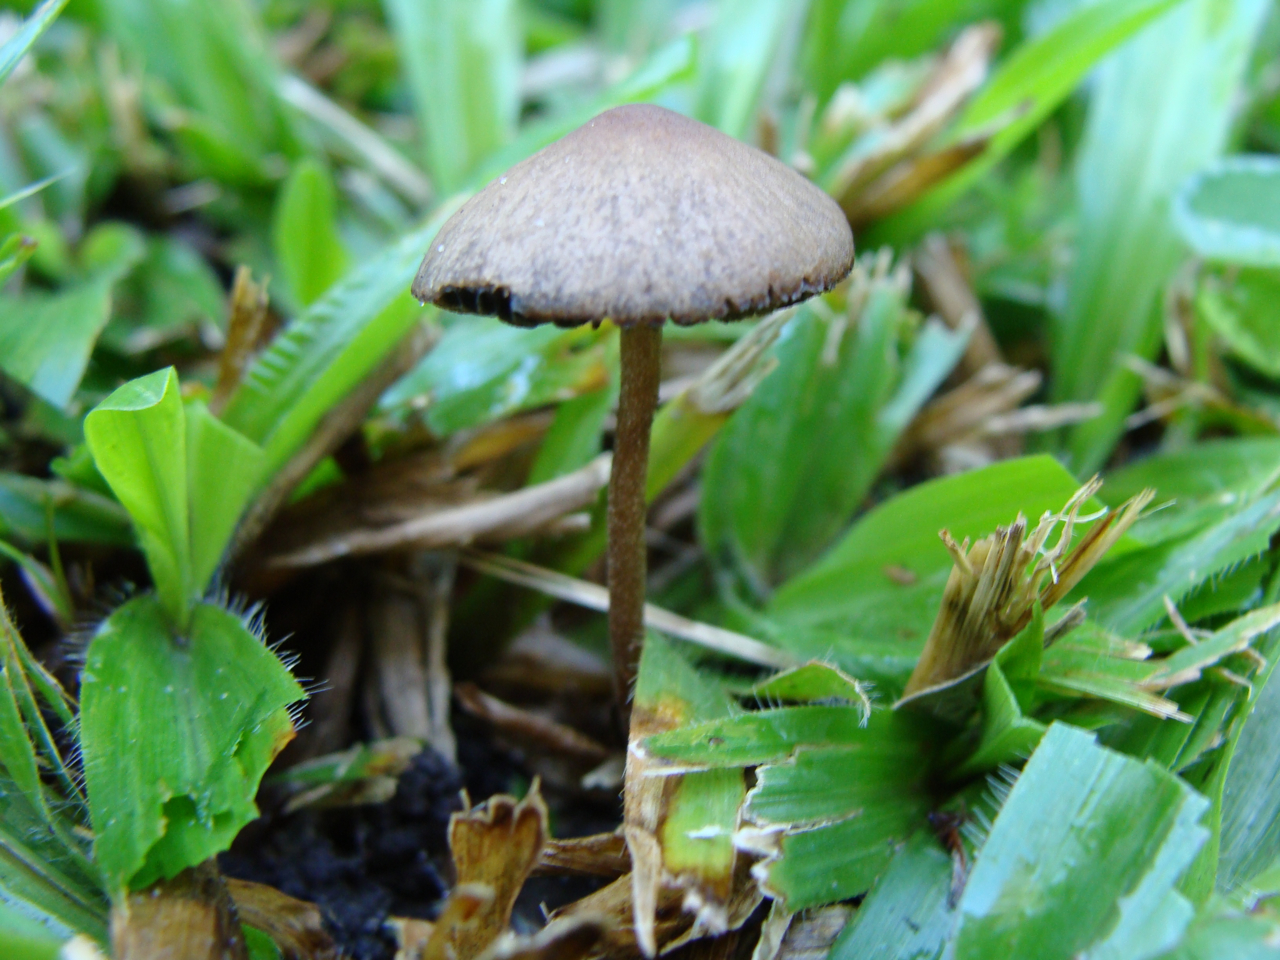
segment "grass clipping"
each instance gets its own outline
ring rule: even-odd
[[[1144,490],[1116,510],[1081,518],[1080,509],[1101,487],[1101,480],[1095,477],[1076,491],[1060,513],[1046,512],[1028,535],[1028,520],[1020,513],[1012,524],[970,545],[968,539],[958,544],[944,528],[939,534],[955,562],[945,587],[940,608],[920,658],[897,705],[933,700],[931,696],[952,689],[982,672],[1002,646],[1028,624],[1037,605],[1047,611],[1070,592],[1111,547],[1122,537],[1155,495],[1153,490]],[[1075,607],[1045,631],[1046,646],[1084,619],[1081,607]],[[1096,521],[1073,549],[1071,543],[1078,523]],[[1049,548],[1048,541],[1059,522],[1063,528],[1055,545]]]

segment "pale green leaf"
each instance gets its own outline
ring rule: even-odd
[[[0,368],[54,406],[63,407],[70,401],[84,374],[94,344],[108,320],[111,306],[111,280],[104,277],[54,293],[32,292],[16,297],[5,297],[0,304]]]
[[[749,139],[756,117],[759,98],[776,55],[790,53],[782,45],[804,19],[809,3],[796,0],[720,0],[716,4],[716,19],[700,52],[698,108],[698,118],[739,139]]]
[[[198,588],[192,577],[187,480],[188,462],[185,414],[180,396],[177,374],[172,367],[126,383],[90,412],[85,421],[86,439],[98,468],[134,522],[136,533],[163,605],[174,624],[185,624],[189,605]]]
[[[191,568],[192,583],[197,592],[203,592],[217,569],[243,509],[258,487],[263,475],[264,453],[259,447],[212,415],[204,403],[197,401],[186,406],[186,446],[188,459],[187,476],[189,501]]]

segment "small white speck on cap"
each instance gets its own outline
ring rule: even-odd
[[[544,221],[542,218],[538,218],[535,222],[537,227],[544,227]]]
[[[507,178],[504,176],[499,178],[499,182],[500,184],[504,184],[507,182]]]
[[[440,252],[444,252],[444,248],[445,249],[443,245],[438,245],[437,249],[439,253]]]

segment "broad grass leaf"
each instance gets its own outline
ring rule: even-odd
[[[308,158],[296,164],[281,189],[274,213],[272,236],[275,256],[281,267],[289,291],[299,307],[307,307],[322,295],[345,271],[347,257],[336,229],[334,188],[329,173],[319,162]]]
[[[0,366],[9,375],[55,406],[66,407],[84,375],[93,346],[110,317],[112,282],[104,277],[55,293],[31,292],[18,297],[5,297],[0,313]]]
[[[1174,888],[1208,834],[1197,822],[1209,803],[1168,772],[1098,746],[1092,735],[1058,722],[1052,725],[1007,798],[974,865],[959,902],[953,948],[956,960],[975,958],[1134,958],[1151,956],[1174,945],[1192,917],[1192,906]]]
[[[114,894],[171,876],[224,850],[242,827],[258,815],[253,796],[269,762],[293,735],[286,707],[304,698],[304,692],[277,657],[234,614],[207,602],[195,606],[188,631],[175,635],[154,596],[140,596],[120,607],[100,626],[88,649],[81,690],[81,746],[95,839],[94,852]]]
[[[96,464],[131,517],[161,602],[175,624],[185,624],[189,604],[198,589],[191,570],[188,495],[188,459],[185,417],[175,370],[168,368],[126,383],[90,412],[85,421],[86,438]]]
[[[1174,949],[1160,955],[1156,960],[1262,960],[1274,956],[1277,931],[1276,924],[1267,917],[1243,915],[1235,911],[1206,910],[1192,922],[1181,941]]]
[[[93,349],[111,314],[114,287],[143,257],[144,245],[140,234],[132,228],[115,222],[99,225],[85,239],[80,251],[85,277],[53,293],[38,291],[0,298],[0,368],[54,406],[64,408],[70,402],[85,373]]]
[[[784,761],[802,747],[847,746],[863,741],[868,735],[860,709],[852,706],[819,706],[788,707],[753,711],[722,719],[705,721],[649,737],[644,742],[644,749],[658,758],[693,767],[739,767]]]
[[[756,769],[756,786],[748,793],[739,843],[764,854],[765,860],[753,870],[767,893],[784,901],[789,911],[842,900],[866,892],[888,864],[897,845],[926,825],[931,801],[925,783],[936,732],[930,723],[883,709],[872,713],[869,723],[837,745],[794,747],[786,759]]]
[[[1169,212],[1173,195],[1188,176],[1212,162],[1223,150],[1239,84],[1269,4],[1261,0],[1241,0],[1227,5],[1213,0],[1185,0],[1101,67],[1091,94],[1088,119],[1076,166],[1079,220],[1075,259],[1068,279],[1066,305],[1057,325],[1053,367],[1055,400],[1101,400],[1104,413],[1072,429],[1069,448],[1074,465],[1083,472],[1098,468],[1110,453],[1140,392],[1139,378],[1122,363],[1129,354],[1151,360],[1160,342],[1159,294],[1177,262],[1181,243]]]
[[[642,653],[633,700],[624,794],[624,832],[632,863],[636,936],[641,946],[651,952],[656,946],[655,920],[662,887],[687,890],[687,904],[698,914],[697,922],[723,927],[733,891],[737,852],[732,839],[746,787],[741,769],[663,772],[663,765],[640,748],[647,735],[735,713],[738,709],[717,677],[694,668],[664,636],[648,634]]]
[[[440,195],[447,195],[460,188],[481,159],[507,143],[514,135],[520,107],[521,34],[517,27],[515,0],[382,0],[422,132],[426,166]]]
[[[1212,166],[1190,177],[1178,192],[1173,205],[1174,221],[1183,239],[1199,257],[1212,261],[1251,267],[1280,267],[1280,220],[1276,217],[1280,206],[1280,160],[1271,155],[1244,155],[1224,158]]]
[[[551,480],[584,466],[599,453],[606,420],[617,394],[607,386],[561,403],[539,449],[527,481],[531,485]]]

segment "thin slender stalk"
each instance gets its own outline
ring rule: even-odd
[[[646,582],[645,493],[651,427],[658,394],[662,327],[641,324],[621,329],[621,379],[613,462],[608,495],[608,546],[609,632],[615,668],[615,691],[620,710],[626,717],[643,641]]]

